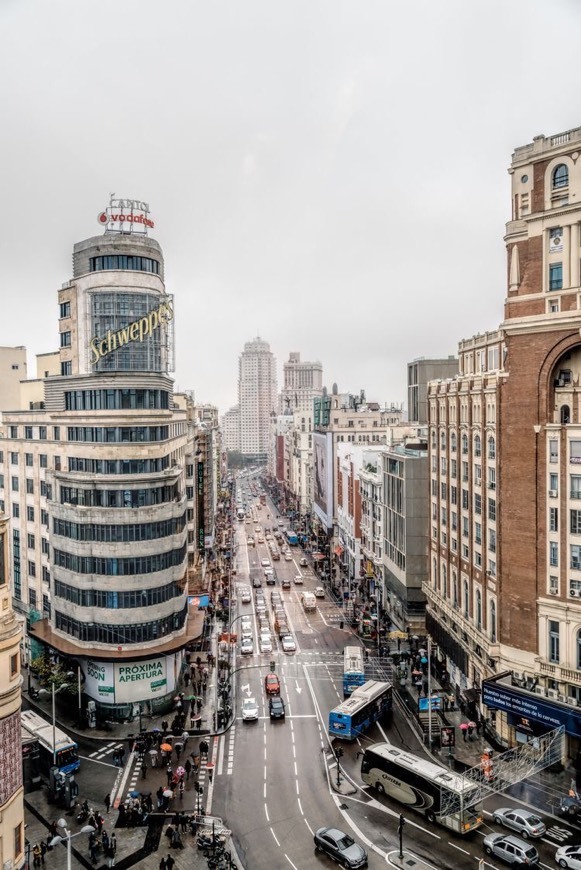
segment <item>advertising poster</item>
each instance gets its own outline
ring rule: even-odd
[[[320,519],[328,529],[332,524],[333,502],[333,476],[332,453],[332,434],[313,433],[313,442],[314,482],[314,509]]]

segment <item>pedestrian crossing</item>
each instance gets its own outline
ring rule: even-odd
[[[89,754],[89,758],[96,760],[100,760],[104,758],[109,755],[113,755],[117,751],[124,748],[124,744],[117,741],[113,741],[105,746],[100,748]]]

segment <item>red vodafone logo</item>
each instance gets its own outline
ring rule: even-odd
[[[106,213],[105,212],[101,212],[98,216],[98,222],[101,224],[106,224],[108,221],[108,217]]]

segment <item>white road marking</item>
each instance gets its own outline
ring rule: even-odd
[[[135,751],[132,751],[129,756],[118,791],[121,793],[124,791],[126,783],[136,755]],[[120,798],[116,798],[116,799],[113,805],[117,809],[119,805]],[[97,763],[103,763],[102,761]]]
[[[275,833],[273,828],[271,826],[270,830],[274,839],[278,847],[280,848],[280,843]]]
[[[101,764],[101,765],[115,768],[117,766],[109,762],[99,761],[97,758],[87,757],[80,755],[79,758],[83,760],[90,761],[94,763]]]
[[[285,857],[286,859],[294,870],[298,870],[298,868],[296,866],[286,853],[285,852]]]
[[[472,854],[470,852],[462,848],[456,844],[450,841],[448,841],[448,845],[452,846],[453,847],[467,855],[468,855]],[[407,818],[406,821],[407,823]]]

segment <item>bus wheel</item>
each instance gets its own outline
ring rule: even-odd
[[[435,823],[436,819],[435,813],[431,810],[430,810],[426,812],[426,817],[428,821],[428,822],[433,823],[431,824]]]
[[[382,795],[385,795],[385,789],[382,783],[378,782],[376,782],[375,787],[378,793]]]

